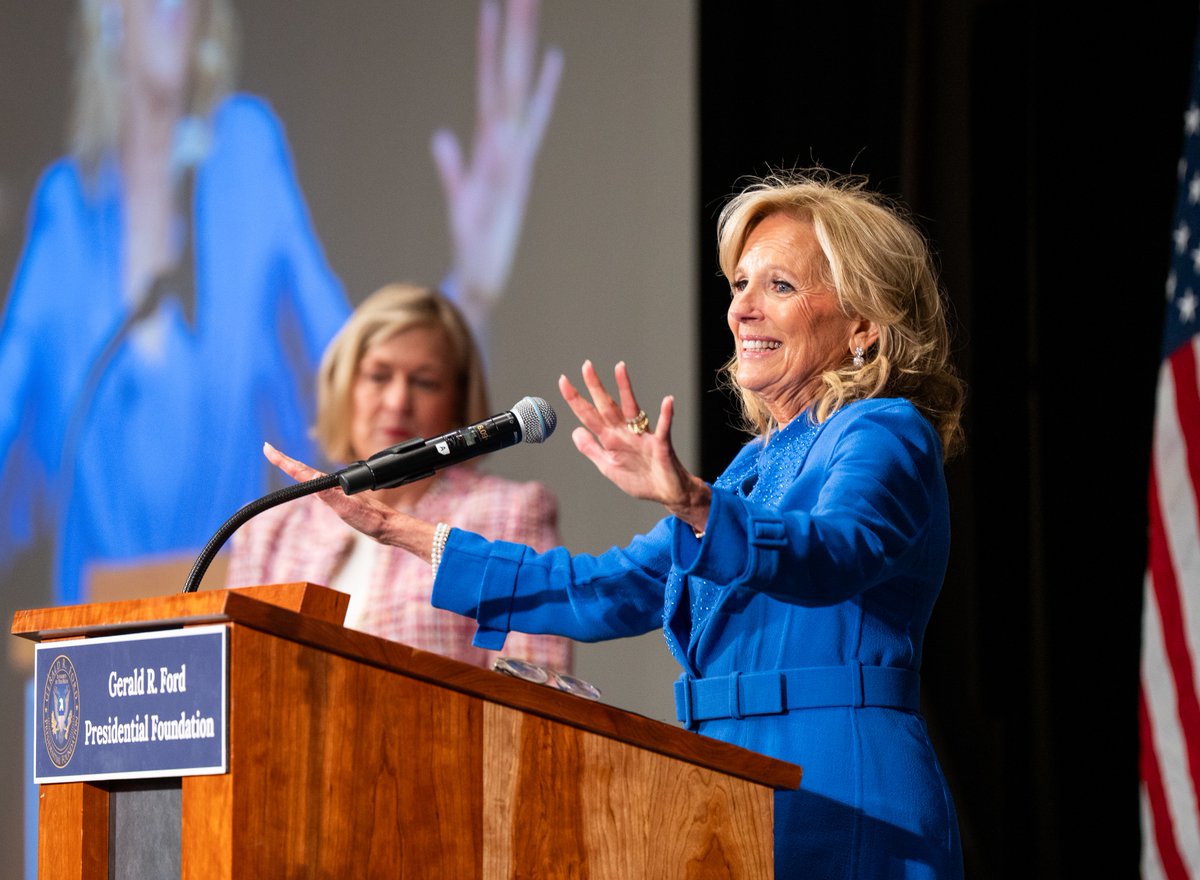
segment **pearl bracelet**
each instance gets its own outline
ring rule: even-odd
[[[431,567],[434,578],[436,576],[450,529],[449,525],[443,522],[439,522],[436,526],[432,542],[431,553]]]

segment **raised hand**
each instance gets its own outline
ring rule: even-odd
[[[706,483],[686,470],[676,455],[671,438],[674,399],[666,396],[660,406],[657,425],[651,430],[648,418],[637,402],[625,362],[617,363],[614,372],[619,398],[619,404],[606,390],[591,362],[586,360],[582,369],[583,381],[592,400],[586,399],[564,375],[559,378],[560,393],[582,424],[572,432],[572,439],[578,450],[588,458],[607,479],[631,497],[660,502],[674,515],[687,522],[698,532],[705,528],[712,493]]]
[[[520,235],[534,165],[554,104],[563,64],[561,51],[550,47],[543,54],[535,86],[533,80],[537,49],[538,0],[508,0],[502,39],[499,0],[483,0],[478,37],[477,118],[468,167],[456,136],[446,128],[435,132],[431,146],[446,198],[454,253],[451,288],[472,327],[482,340],[490,310],[505,290]]]

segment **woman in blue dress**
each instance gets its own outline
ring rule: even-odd
[[[664,505],[667,515],[651,531],[601,555],[574,555],[561,548],[544,553],[407,517],[359,495],[325,494],[325,500],[355,528],[435,562],[434,604],[478,619],[477,645],[498,649],[509,631],[554,633],[585,641],[627,637],[660,627],[682,670],[674,695],[678,719],[690,730],[801,765],[801,789],[776,794],[776,874],[784,878],[962,878],[962,856],[954,805],[920,711],[919,673],[924,632],[943,581],[949,553],[949,504],[942,463],[960,447],[964,390],[949,361],[950,339],[943,299],[926,241],[899,207],[866,190],[862,181],[816,173],[757,181],[731,200],[719,218],[719,262],[730,284],[728,321],[735,350],[724,371],[740,397],[751,440],[711,484],[685,469],[671,446],[672,397],[663,399],[654,427],[637,402],[626,366],[616,365],[614,398],[590,362],[583,364],[584,396],[564,375],[559,388],[580,423],[572,435],[578,450],[624,493]],[[267,457],[297,479],[312,479],[315,471],[269,448]]]

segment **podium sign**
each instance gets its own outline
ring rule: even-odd
[[[227,771],[227,629],[221,625],[37,644],[34,682],[39,696],[35,737],[35,783],[44,783],[220,774]]]

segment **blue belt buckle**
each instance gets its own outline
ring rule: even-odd
[[[780,670],[771,672],[755,673],[742,676],[740,680],[742,698],[741,707],[743,714],[756,715],[779,714],[786,712],[788,707],[786,676]]]

